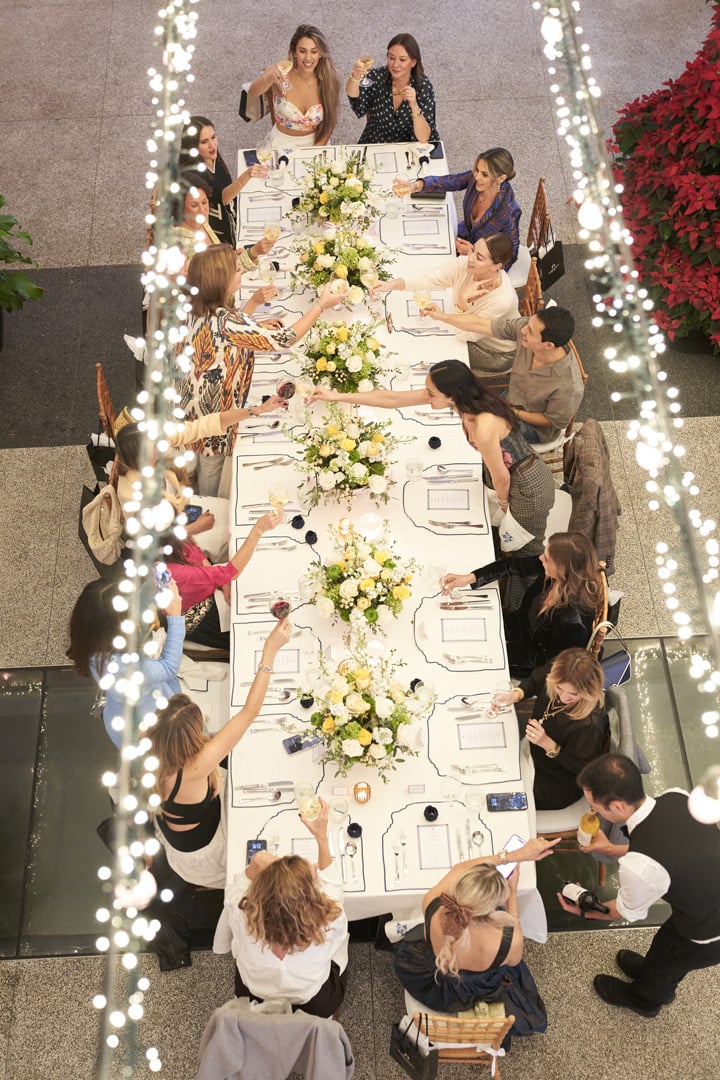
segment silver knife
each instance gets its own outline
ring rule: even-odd
[[[462,845],[461,832],[459,826],[456,831],[456,841],[458,848],[458,853],[460,857],[460,861],[464,861],[464,854]]]
[[[338,830],[338,843],[340,858],[340,863],[343,883],[347,883],[347,877],[345,857],[346,843],[344,827]]]

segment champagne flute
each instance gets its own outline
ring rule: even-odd
[[[277,62],[277,67],[283,76],[283,80],[281,84],[281,89],[285,92],[290,88],[291,84],[287,78],[288,74],[292,70],[293,64],[292,59],[285,59]]]
[[[256,155],[259,163],[264,165],[268,163],[272,160],[274,152],[273,148],[269,140],[266,140],[256,148]]]
[[[268,284],[273,284],[277,276],[277,270],[272,260],[268,258],[263,258],[258,261],[258,268],[257,270],[260,280]]]
[[[304,399],[308,398],[312,393],[314,389],[314,383],[308,376],[302,375],[295,380],[295,390],[298,396]]]
[[[392,185],[392,190],[396,196],[407,203],[412,187],[412,179],[406,175],[397,175],[394,179]]]
[[[361,283],[366,289],[371,290],[380,283],[380,278],[377,269],[373,268],[360,274],[360,279]]]
[[[417,307],[419,315],[423,313],[421,312],[431,304],[431,293],[429,289],[418,289],[413,292],[413,299]]]
[[[364,56],[359,58],[358,62],[366,68],[365,73],[361,79],[359,85],[363,87],[368,87],[373,85],[373,81],[369,78],[369,73],[375,58],[371,56]]]
[[[295,395],[297,388],[297,383],[287,376],[284,376],[277,380],[276,389],[277,395],[284,401],[290,401]]]
[[[274,243],[280,236],[282,231],[279,225],[273,223],[269,223],[265,225],[263,232],[263,236]]]

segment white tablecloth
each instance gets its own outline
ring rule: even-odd
[[[326,558],[332,549],[326,526],[348,515],[354,522],[371,509],[390,523],[390,536],[399,553],[413,556],[426,568],[415,576],[410,599],[381,642],[406,664],[402,673],[432,686],[438,695],[431,715],[416,731],[416,752],[383,782],[374,770],[355,765],[347,777],[335,776],[335,765],[323,763],[317,747],[289,756],[284,749],[281,724],[307,725],[308,715],[294,695],[306,667],[321,648],[338,662],[346,653],[337,627],[295,596],[291,618],[296,633],[277,660],[269,694],[261,714],[232,755],[228,791],[228,881],[244,866],[246,840],[261,836],[280,855],[294,851],[311,856],[314,843],[299,821],[291,784],[306,778],[324,798],[346,797],[350,806],[347,819],[363,827],[355,856],[340,857],[339,825],[330,826],[333,849],[344,866],[347,910],[350,920],[391,911],[400,919],[418,913],[422,896],[454,862],[501,849],[511,835],[534,836],[531,790],[528,812],[488,813],[485,803],[486,792],[524,790],[516,719],[512,710],[488,724],[466,713],[479,712],[499,680],[508,679],[498,591],[488,586],[482,607],[446,609],[436,579],[444,571],[465,572],[494,558],[478,454],[468,446],[458,421],[450,413],[432,414],[425,407],[375,413],[375,417],[392,423],[393,432],[412,441],[398,448],[389,503],[377,508],[366,492],[355,497],[350,511],[345,504],[325,503],[304,513],[304,526],[294,530],[289,519],[302,508],[296,485],[303,477],[293,464],[294,446],[279,433],[255,429],[236,441],[236,479],[230,510],[232,551],[248,533],[257,513],[266,507],[269,481],[285,483],[291,496],[284,524],[264,537],[249,567],[234,584],[230,709],[241,708],[261,655],[262,641],[274,624],[265,601],[248,595],[268,589],[297,594],[297,581],[314,558]],[[400,357],[403,368],[391,385],[400,389],[424,383],[424,366],[453,355],[467,362],[467,346],[446,331],[429,335],[430,324],[414,315],[408,294],[390,294],[389,304],[396,330],[389,335],[384,325],[376,336]],[[545,913],[535,885],[535,864],[522,864],[518,895],[525,936],[544,942],[547,935]],[[429,265],[452,253],[452,214],[445,214],[434,240],[443,250],[406,249],[396,258],[397,275]],[[252,181],[240,199],[241,240],[257,234],[243,232],[248,207],[260,224],[259,207],[290,209],[290,197],[263,199],[275,192],[263,182]],[[290,355],[257,355],[252,394],[269,393],[281,373],[296,374]],[[281,298],[273,307],[291,314],[306,310],[313,298],[309,291]],[[403,218],[379,220],[379,235],[397,240]],[[469,475],[447,485],[427,481],[441,472],[440,466]],[[359,805],[352,796],[357,780],[371,783],[371,801]],[[411,458],[423,461],[423,478],[408,480],[404,463]],[[351,321],[369,316],[366,308],[327,315]],[[281,264],[290,269],[290,238],[280,238]],[[281,465],[261,470],[253,466],[285,453],[290,455]],[[438,810],[437,820],[429,825],[423,813],[429,804]],[[306,530],[317,532],[318,542],[312,549],[304,540]],[[442,447],[430,450],[428,437],[439,435]],[[471,521],[449,529],[437,522]],[[445,162],[432,162],[433,171],[446,172]],[[325,406],[319,402],[312,411],[319,419]],[[387,148],[402,160],[403,147]],[[479,699],[466,707],[463,696]]]

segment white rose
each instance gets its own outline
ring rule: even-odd
[[[374,742],[384,745],[392,744],[393,736],[392,730],[386,727],[377,727],[373,733],[373,738]]]
[[[370,557],[365,560],[362,567],[362,571],[366,576],[375,577],[381,573],[382,567],[376,560]]]
[[[340,726],[345,723],[350,719],[350,715],[343,701],[337,703],[333,703],[329,706],[328,710],[335,719],[336,721],[336,726]]]
[[[337,228],[333,225],[327,225],[323,230],[323,239],[330,241],[334,241],[337,236]]]
[[[349,438],[353,439],[357,439],[360,434],[360,428],[357,424],[353,423],[348,423],[345,429],[345,433]]]
[[[385,746],[378,743],[373,743],[368,748],[368,756],[375,760],[382,760],[387,754]]]
[[[393,615],[390,609],[386,605],[382,604],[378,605],[377,609],[379,621],[383,622],[387,622],[393,619]]]
[[[323,596],[316,601],[316,607],[321,617],[328,618],[332,616],[335,610],[333,602],[329,597]]]
[[[330,171],[336,176],[341,176],[346,170],[346,163],[344,160],[336,159],[330,164]]]
[[[352,465],[350,469],[350,474],[353,479],[360,481],[366,478],[368,471],[367,467],[360,462],[357,462]]]
[[[346,697],[345,705],[351,715],[358,716],[368,711],[370,707],[360,694],[356,693],[351,693]]]
[[[361,379],[358,385],[359,392],[366,392],[371,391],[375,388],[373,382],[369,379]]]
[[[321,489],[327,491],[331,490],[335,487],[337,482],[335,473],[326,471],[322,471],[319,475],[318,482]]]
[[[340,182],[339,181],[336,177],[331,177],[329,181],[329,185],[333,188],[337,188],[338,187]]]
[[[362,273],[373,269],[373,263],[371,259],[366,256],[361,256],[358,262],[358,271]]]
[[[359,454],[363,457],[367,456],[369,448],[371,444],[367,441],[363,441],[358,444],[357,450]]]
[[[350,600],[356,596],[358,592],[358,587],[356,582],[352,579],[346,579],[339,585],[339,592],[343,599]]]
[[[333,267],[335,261],[333,256],[326,254],[322,254],[317,257],[316,261],[321,267],[325,269],[329,269]]]
[[[422,729],[410,723],[401,723],[398,727],[396,735],[396,745],[402,749],[410,749],[414,746],[419,747],[422,745]]]
[[[387,697],[376,697],[375,702],[375,709],[377,716],[381,719],[387,719],[394,713],[395,706],[392,700]]]
[[[347,295],[347,302],[353,305],[362,303],[364,298],[364,290],[360,287],[356,285],[353,285],[349,287]]]
[[[365,249],[370,249],[374,250],[376,246],[376,242],[371,234],[366,232],[360,238],[358,242],[358,247]]]
[[[348,371],[354,373],[358,372],[361,370],[363,362],[362,358],[356,354],[354,354],[347,359],[346,366]]]
[[[359,559],[363,560],[369,556],[372,549],[368,543],[364,541],[358,541],[356,547],[357,554]]]
[[[363,748],[357,739],[344,739],[341,744],[343,754],[351,758],[357,758],[363,756]]]
[[[387,487],[387,481],[384,476],[372,475],[369,481],[369,487],[371,492],[376,495],[384,493]]]

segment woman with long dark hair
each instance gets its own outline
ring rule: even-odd
[[[366,124],[358,143],[411,142],[438,142],[439,138],[435,123],[435,99],[432,84],[424,73],[420,49],[414,37],[407,32],[393,36],[387,47],[387,61],[385,67],[371,68],[367,58],[358,58],[346,83],[346,91],[352,111],[360,118],[366,118]]]
[[[195,114],[183,128],[179,162],[181,170],[203,170],[201,175],[206,179],[211,188],[208,223],[221,242],[236,246],[235,200],[242,189],[253,177],[265,178],[268,174],[267,167],[260,165],[250,166],[234,180],[218,149],[218,142],[214,124],[205,117]]]
[[[288,60],[293,62],[289,72],[283,73],[276,62],[272,64],[248,87],[248,97],[258,97],[271,90],[274,122],[270,138],[272,144],[280,149],[327,144],[336,125],[339,105],[340,82],[326,38],[318,28],[309,24],[301,24],[294,33],[288,49]]]
[[[260,664],[243,706],[212,738],[204,733],[202,710],[184,694],[174,695],[159,714],[150,734],[152,753],[158,760],[155,794],[162,800],[155,817],[158,836],[164,846],[169,864],[186,882],[220,889],[225,885],[226,863],[226,840],[221,794],[222,790],[221,763],[236,746],[260,711],[265,697],[277,652],[288,641],[291,629],[289,621],[284,619],[275,626],[263,645]]]
[[[467,586],[476,589],[498,579],[524,580],[528,583],[518,609],[503,613],[510,671],[515,678],[525,675],[550,661],[564,649],[576,646],[584,648],[589,641],[595,619],[601,613],[604,595],[602,573],[594,546],[584,534],[576,532],[561,532],[551,535],[540,556],[513,556],[495,561],[467,574],[450,573],[442,581],[444,593]]]
[[[555,486],[551,472],[517,431],[517,419],[512,409],[500,396],[484,387],[468,367],[459,360],[449,359],[433,365],[427,375],[425,389],[401,391],[379,390],[362,393],[343,393],[319,387],[313,392],[313,400],[341,401],[387,408],[397,408],[415,405],[429,405],[434,409],[453,408],[460,418],[468,443],[482,454],[484,482],[494,489],[501,509],[509,510],[518,523],[534,536],[522,549],[524,554],[538,554],[542,551],[548,513],[554,502]]]

